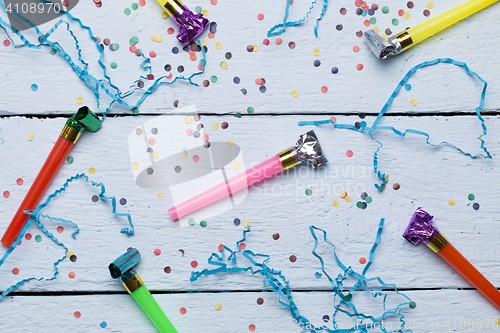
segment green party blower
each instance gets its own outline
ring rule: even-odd
[[[114,262],[109,265],[109,270],[112,278],[119,278],[123,285],[136,301],[161,333],[178,333],[156,301],[146,287],[134,268],[136,264],[138,264],[141,258],[138,249],[132,248],[124,254],[117,258]]]

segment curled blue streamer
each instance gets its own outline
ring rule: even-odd
[[[137,87],[136,83],[142,79],[148,79],[144,76],[142,76],[132,84],[127,92],[123,92],[115,85],[111,82],[111,78],[106,73],[106,67],[102,61],[104,53],[93,33],[91,28],[85,25],[79,18],[75,17],[67,11],[60,11],[71,20],[78,23],[79,27],[87,31],[90,38],[94,43],[100,54],[98,64],[102,69],[105,80],[95,78],[87,71],[88,65],[83,59],[78,39],[70,28],[70,24],[61,19],[45,34],[41,33],[39,29],[30,21],[23,17],[18,15],[23,20],[32,26],[40,38],[40,42],[36,45],[31,43],[25,38],[23,34],[15,29],[0,17],[0,26],[4,31],[9,39],[15,47],[26,46],[33,48],[40,49],[40,45],[48,45],[55,49],[68,63],[71,67],[93,92],[97,103],[98,109],[100,104],[99,99],[99,88],[103,90],[112,100],[103,114],[105,116],[114,104],[116,102],[130,109],[138,107],[148,95],[154,91],[160,84],[173,84],[178,80],[184,80],[195,86],[200,86],[191,79],[204,73],[206,62],[206,55],[203,47],[198,40],[198,44],[201,48],[204,60],[201,71],[194,73],[190,77],[177,76],[170,82],[165,81],[159,82],[167,76],[161,76],[144,92],[135,105],[130,105],[123,100],[137,91],[143,89]],[[70,55],[62,48],[58,42],[53,42],[48,39],[63,22],[75,42],[75,47],[78,54],[78,60],[83,66],[83,68],[79,67],[72,59]],[[16,45],[10,36],[8,30],[12,31],[25,43],[21,45]],[[151,66],[144,66],[151,60],[143,55],[144,60],[140,67],[151,74]],[[111,92],[105,85],[109,85],[116,93]],[[0,0],[1,7],[6,10],[5,4]]]
[[[485,142],[483,138],[487,133],[485,122],[481,115],[481,111],[484,107],[485,95],[487,86],[487,82],[476,73],[470,70],[466,63],[457,61],[450,58],[439,58],[434,60],[421,63],[410,69],[399,83],[378,115],[371,127],[365,126],[358,129],[354,125],[348,124],[335,124],[332,120],[312,121],[299,121],[298,126],[311,125],[333,124],[334,128],[349,129],[360,132],[368,132],[372,140],[376,141],[379,145],[373,156],[374,173],[383,181],[379,184],[374,185],[379,191],[383,191],[387,182],[385,178],[386,175],[378,170],[378,153],[383,146],[382,143],[373,137],[373,132],[383,130],[391,131],[395,134],[401,137],[405,137],[409,133],[426,137],[426,144],[435,147],[443,145],[447,145],[458,150],[463,154],[472,158],[482,157],[491,159],[492,156],[485,146]],[[444,141],[438,144],[433,144],[429,142],[430,136],[426,132],[411,129],[407,129],[403,132],[391,126],[377,126],[396,96],[414,72],[423,67],[430,66],[439,63],[449,63],[464,68],[467,74],[475,77],[480,80],[483,84],[479,106],[475,108],[476,114],[481,123],[482,133],[478,138],[481,142],[481,148],[486,155],[480,153],[475,155],[467,152],[448,142]]]
[[[273,27],[268,31],[267,36],[270,37],[277,36],[282,34],[286,31],[286,27],[295,26],[302,24],[308,17],[315,5],[317,0],[313,1],[309,10],[304,17],[296,21],[288,21],[289,11],[292,0],[287,0],[285,8],[285,13],[283,23],[278,24]],[[316,21],[314,28],[314,33],[317,38],[318,36],[317,30],[319,22],[322,18],[327,9],[328,5],[328,0],[323,0],[323,5],[322,10],[319,17]]]
[[[197,281],[200,277],[218,273],[237,272],[249,272],[253,275],[258,273],[264,276],[264,287],[271,291],[279,293],[280,303],[290,309],[291,314],[297,324],[308,329],[312,332],[348,333],[357,331],[368,332],[368,328],[374,327],[374,323],[378,323],[380,329],[384,333],[388,332],[381,323],[387,316],[392,315],[399,317],[400,327],[396,332],[412,332],[405,328],[404,316],[401,312],[403,306],[410,305],[411,301],[407,296],[398,291],[395,284],[387,284],[379,277],[367,278],[366,274],[373,262],[375,250],[380,242],[382,232],[384,225],[384,219],[382,218],[379,225],[374,244],[371,249],[368,262],[361,274],[354,271],[351,267],[347,267],[337,256],[335,245],[327,240],[327,232],[314,226],[308,227],[315,243],[312,253],[320,262],[323,274],[328,278],[333,291],[340,300],[335,306],[331,325],[336,329],[330,329],[326,324],[320,327],[315,327],[310,320],[302,316],[292,297],[289,283],[281,272],[269,267],[266,263],[271,256],[262,254],[255,254],[249,250],[241,250],[239,244],[247,240],[247,233],[250,232],[250,227],[243,231],[243,239],[237,242],[235,247],[239,250],[234,251],[225,245],[221,254],[214,253],[208,258],[208,263],[218,268],[212,269],[205,269],[201,271],[191,272],[190,282]],[[379,318],[358,312],[354,303],[345,297],[361,289],[368,293],[374,298],[383,296],[384,312]],[[324,239],[325,243],[333,247],[333,254],[338,265],[344,272],[334,279],[326,272],[323,258],[316,251],[320,238]],[[394,307],[386,310],[386,294],[382,292],[371,292],[366,284],[375,280],[386,289],[393,289],[395,293],[409,300]],[[334,317],[339,311],[362,322],[353,327],[337,329],[337,324]],[[225,252],[229,253],[227,261],[237,265],[237,254],[241,254],[251,265],[247,267],[229,267],[223,262]],[[358,280],[347,295],[342,294],[343,282],[348,276]],[[341,308],[342,303],[350,308],[350,311]],[[261,264],[254,258],[264,258]],[[316,232],[323,233],[321,238],[317,236]]]
[[[99,187],[101,191],[98,196],[102,200],[111,200],[113,215],[117,217],[127,217],[130,228],[122,228],[119,232],[126,233],[128,237],[134,234],[134,227],[129,213],[118,213],[116,210],[116,197],[105,197],[105,187],[103,183],[99,183],[89,180],[88,176],[83,173],[80,173],[67,179],[63,186],[48,197],[45,202],[40,205],[33,211],[24,211],[25,214],[31,215],[27,223],[16,240],[0,260],[0,267],[6,261],[8,257],[17,246],[23,238],[27,230],[33,221],[37,224],[44,233],[56,243],[65,249],[65,254],[54,263],[55,271],[53,277],[46,279],[33,277],[20,281],[6,289],[0,296],[0,300],[6,297],[10,292],[29,281],[34,280],[39,281],[44,280],[49,281],[54,280],[59,272],[57,265],[67,256],[68,248],[61,242],[49,231],[48,231],[40,220],[40,218],[44,218],[59,222],[69,223],[76,227],[76,229],[72,234],[73,238],[76,238],[75,235],[79,230],[78,225],[71,221],[40,214],[41,210],[49,205],[50,202],[59,194],[66,190],[68,185],[75,180],[82,178],[88,183],[95,187]]]

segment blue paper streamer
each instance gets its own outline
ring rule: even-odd
[[[266,263],[271,256],[262,254],[256,254],[249,250],[241,250],[239,244],[247,240],[247,234],[251,229],[243,231],[243,239],[237,242],[235,251],[224,245],[221,255],[214,253],[208,258],[208,263],[218,267],[214,269],[206,269],[191,273],[191,282],[197,281],[200,277],[218,273],[239,272],[249,272],[253,275],[258,273],[264,276],[263,285],[270,291],[277,292],[280,297],[280,303],[290,309],[291,315],[298,325],[315,332],[347,333],[356,331],[367,332],[376,322],[383,333],[388,332],[381,323],[389,315],[399,316],[399,328],[393,332],[412,332],[405,328],[404,316],[401,312],[403,306],[410,305],[411,301],[407,296],[398,291],[395,284],[387,284],[379,277],[367,278],[366,273],[372,265],[375,251],[380,241],[385,219],[381,218],[375,241],[370,252],[369,261],[361,274],[354,271],[351,267],[347,267],[337,256],[335,245],[327,240],[327,232],[314,226],[308,227],[315,243],[312,253],[320,262],[322,271],[329,281],[333,291],[340,300],[335,306],[332,321],[332,329],[327,323],[320,327],[315,327],[310,320],[302,316],[291,295],[292,291],[286,278],[281,272],[269,267]],[[384,312],[381,316],[376,317],[358,312],[354,303],[345,297],[361,289],[368,293],[374,298],[382,296],[384,305]],[[326,271],[323,258],[316,251],[320,239],[324,239],[325,243],[333,247],[333,254],[338,265],[344,272],[333,279]],[[393,308],[386,310],[386,293],[370,291],[367,284],[374,281],[378,282],[384,289],[394,289],[395,293],[409,300]],[[350,317],[363,321],[354,327],[337,329],[337,324],[334,317],[339,311]],[[236,266],[237,262],[237,254],[241,254],[251,265],[247,267],[229,267],[223,261],[226,250],[229,254],[226,260]],[[343,282],[348,276],[358,280],[350,291],[346,295],[342,294]],[[349,310],[342,309],[341,304],[347,305]],[[315,232],[323,233],[319,238]],[[261,264],[256,260],[264,258]]]
[[[65,254],[54,263],[55,271],[53,277],[46,279],[33,277],[20,281],[6,289],[0,296],[0,300],[7,296],[10,292],[29,281],[34,280],[39,281],[44,280],[49,281],[54,280],[59,272],[57,265],[67,256],[68,248],[46,229],[40,219],[43,218],[65,223],[69,223],[76,227],[76,229],[72,234],[73,238],[76,238],[75,235],[79,230],[78,226],[72,221],[40,214],[41,210],[49,205],[50,202],[59,194],[66,190],[68,185],[75,180],[82,178],[88,183],[95,187],[99,187],[101,191],[98,196],[102,200],[111,200],[112,204],[112,211],[114,216],[119,217],[127,217],[130,228],[122,228],[119,232],[126,233],[128,237],[134,234],[134,227],[129,213],[118,213],[116,210],[116,197],[105,197],[105,187],[103,183],[92,182],[83,172],[67,179],[63,186],[48,197],[45,202],[40,205],[33,211],[24,211],[24,213],[31,215],[29,220],[16,240],[0,260],[0,267],[4,263],[12,252],[23,238],[27,230],[33,221],[39,226],[42,231],[56,243],[65,249]]]
[[[292,0],[287,0],[283,22],[283,23],[278,24],[273,27],[268,31],[267,36],[270,37],[277,36],[282,34],[286,31],[286,27],[295,26],[302,24],[308,17],[315,5],[317,0],[313,1],[309,10],[304,17],[296,21],[288,21],[289,11]],[[314,28],[314,33],[317,38],[318,36],[317,32],[319,21],[321,20],[327,9],[328,4],[328,0],[323,0],[323,5],[322,10],[319,17],[316,21]]]
[[[335,124],[332,120],[314,121],[299,121],[298,126],[311,125],[333,124],[334,128],[349,129],[360,132],[368,132],[372,140],[376,141],[379,145],[373,156],[374,172],[383,182],[374,186],[380,191],[384,191],[386,185],[385,174],[378,170],[378,152],[383,147],[382,143],[373,137],[373,132],[384,130],[391,131],[401,137],[405,137],[409,133],[419,135],[426,137],[426,143],[433,147],[438,147],[442,145],[447,145],[458,150],[463,154],[472,158],[482,157],[492,159],[491,155],[485,146],[485,142],[483,138],[487,133],[487,129],[484,120],[481,115],[481,111],[484,106],[485,95],[487,86],[487,82],[476,73],[469,69],[466,63],[457,61],[450,58],[439,58],[434,60],[425,62],[415,66],[409,71],[399,83],[378,115],[371,127],[367,127],[366,122],[361,122],[361,128],[357,129],[354,125],[348,124]],[[479,79],[483,84],[479,106],[475,108],[476,114],[481,123],[483,133],[478,138],[481,142],[481,148],[486,155],[480,154],[473,155],[448,142],[444,141],[438,144],[432,144],[429,142],[430,136],[426,132],[411,129],[407,129],[402,132],[393,127],[387,126],[378,126],[383,116],[396,96],[414,72],[423,67],[430,66],[439,63],[449,63],[464,68],[468,74]]]
[[[137,87],[136,83],[142,79],[147,80],[147,76],[142,76],[131,85],[128,91],[123,92],[115,85],[111,82],[111,78],[106,73],[106,67],[102,61],[104,53],[93,33],[91,28],[83,24],[79,18],[75,17],[67,11],[60,11],[71,20],[78,23],[79,27],[87,31],[90,38],[94,43],[100,54],[99,58],[97,62],[102,69],[105,80],[99,79],[93,76],[87,71],[88,63],[83,60],[79,43],[77,38],[71,29],[69,23],[61,19],[45,34],[41,33],[39,29],[31,22],[25,18],[17,14],[20,18],[33,27],[33,28],[40,37],[40,42],[36,45],[29,42],[21,32],[17,31],[13,32],[25,43],[17,46],[9,35],[8,30],[14,31],[11,25],[4,21],[0,18],[0,26],[4,31],[9,39],[15,47],[27,46],[30,48],[40,49],[42,45],[48,45],[56,50],[68,63],[71,67],[93,92],[99,109],[100,104],[99,99],[99,88],[103,90],[112,100],[103,114],[104,115],[109,111],[116,102],[132,110],[140,105],[148,95],[154,91],[160,84],[173,84],[178,80],[184,80],[195,86],[200,86],[191,79],[204,73],[206,62],[206,55],[203,47],[198,40],[198,44],[201,48],[204,60],[201,71],[194,73],[190,77],[178,76],[169,82],[165,81],[161,82],[167,76],[161,76],[144,92],[135,105],[129,105],[124,99],[138,90],[142,91],[143,89]],[[80,68],[73,60],[69,54],[60,46],[58,42],[53,42],[48,39],[61,24],[65,24],[67,30],[73,38],[78,55],[78,62],[84,66]],[[151,66],[144,65],[150,62],[150,58],[145,57],[142,53],[144,60],[140,67],[151,74]],[[116,93],[111,92],[105,85],[109,85]],[[1,7],[6,10],[5,4],[0,0]],[[40,0],[43,3],[48,1]]]

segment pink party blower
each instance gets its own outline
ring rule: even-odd
[[[174,221],[181,217],[230,195],[257,182],[269,177],[279,172],[290,168],[304,161],[313,165],[313,167],[319,167],[323,165],[327,162],[326,158],[322,156],[322,150],[315,133],[312,130],[301,135],[295,146],[285,150],[252,168],[247,170],[212,188],[201,193],[190,199],[185,201],[180,204],[169,209],[169,213]]]

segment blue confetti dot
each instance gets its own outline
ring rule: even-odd
[[[179,51],[178,47],[173,47],[172,50],[173,55],[174,54],[178,54],[179,52]]]
[[[316,272],[315,275],[316,278],[319,279],[322,277],[322,273],[318,272]]]
[[[265,93],[267,89],[266,88],[265,86],[260,86],[259,89],[261,93]]]
[[[478,210],[480,207],[481,206],[477,203],[475,203],[474,202],[473,207],[474,210]]]
[[[410,84],[405,84],[405,86],[404,86],[406,91],[410,91],[412,87],[411,86]]]
[[[122,198],[121,197],[120,202],[121,205],[125,205],[127,202],[128,201],[124,198]]]
[[[365,128],[367,125],[366,121],[361,121],[360,124],[361,128]]]
[[[363,208],[363,210],[367,208],[367,203],[365,202],[363,202],[361,208],[362,210]]]
[[[319,67],[321,64],[320,60],[315,60],[313,64],[314,64],[315,67]]]
[[[235,226],[239,226],[241,222],[240,219],[236,218],[234,220],[234,224]]]
[[[210,30],[211,33],[215,34],[217,30],[215,26],[211,26],[209,30]]]
[[[106,328],[107,326],[107,325],[106,321],[102,321],[100,324],[101,329],[102,328]]]
[[[31,86],[31,90],[33,91],[37,91],[38,90],[38,86],[36,84],[32,84]]]
[[[333,74],[337,74],[339,71],[337,67],[333,67],[331,70],[331,71]]]
[[[233,81],[235,84],[239,84],[240,82],[240,78],[236,76],[233,78]]]
[[[193,137],[198,138],[200,136],[200,132],[199,131],[195,131],[193,134]]]
[[[323,319],[324,322],[328,322],[330,319],[331,318],[327,315],[325,315],[324,314]]]
[[[110,50],[114,52],[115,50],[112,43],[111,45],[110,43],[109,48]]]
[[[241,92],[245,95],[247,94],[247,90],[244,88],[240,90],[242,91]]]
[[[371,7],[368,11],[368,15],[373,16],[375,12]]]
[[[364,9],[361,15],[362,17],[366,17],[366,16],[368,12],[365,10]]]
[[[360,196],[362,200],[366,200],[364,199],[369,195],[365,192],[362,192]]]
[[[188,52],[190,51],[190,46],[188,45],[183,47],[183,51]]]

